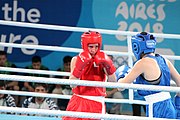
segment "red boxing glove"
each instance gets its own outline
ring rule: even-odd
[[[108,56],[103,52],[99,52],[95,55],[94,60],[95,58],[95,62],[98,66],[98,64],[102,64],[105,68],[106,70],[108,75],[112,75],[116,70],[116,69],[112,61],[109,57],[110,56]]]
[[[92,57],[89,53],[84,51],[85,52],[81,52],[77,57],[77,58],[76,62],[75,67],[72,74],[76,77],[79,78],[81,77],[82,71],[84,68],[92,59],[91,60]]]

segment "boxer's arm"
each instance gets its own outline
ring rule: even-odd
[[[70,66],[71,72],[69,79],[79,80],[79,78],[75,77],[72,73],[74,70],[77,58],[76,56],[72,58]],[[70,85],[71,88],[75,88],[77,86],[75,85]]]
[[[76,77],[72,74],[72,73],[74,70],[77,58],[76,56],[74,57],[73,57],[71,61],[70,68],[71,72],[69,79],[80,79]]]
[[[142,60],[138,60],[140,61],[136,62],[134,66],[132,67],[130,72],[123,78],[118,79],[118,82],[123,83],[133,83],[136,78],[141,74],[143,73],[143,69],[147,68],[145,67],[144,66],[142,62],[139,62]]]

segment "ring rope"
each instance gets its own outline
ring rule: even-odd
[[[5,71],[14,72],[15,71],[21,73],[31,73],[42,74],[47,75],[62,76],[70,76],[70,72],[54,71],[43,70],[31,69],[17,68],[2,67],[0,67],[0,71]],[[171,85],[176,85],[176,84],[173,80],[169,81],[171,82]]]
[[[136,32],[124,31],[110,30],[102,29],[86,28],[78,27],[62,26],[56,25],[42,24],[38,24],[30,23],[20,22],[10,21],[0,20],[0,24],[3,25],[13,26],[22,27],[36,28],[45,29],[66,31],[82,32],[86,32],[90,30],[92,31],[96,31],[100,32],[104,34],[121,35],[135,35],[138,33]],[[154,36],[162,38],[167,38],[180,39],[180,35],[170,34],[158,33],[154,33],[153,32]]]
[[[0,42],[0,46],[8,47],[23,48],[35,49],[42,50],[54,51],[69,52],[73,52],[78,53],[82,51],[82,49],[77,48],[63,47],[53,46],[37,45],[22,44],[10,43],[4,43]],[[100,50],[103,51],[108,54],[112,55],[125,56],[133,56],[132,52],[124,52],[110,51]],[[169,59],[178,60],[180,60],[180,56],[168,55],[161,55]]]
[[[45,115],[56,116],[61,116],[78,117],[83,118],[100,119],[104,119],[119,120],[123,119],[124,120],[149,120],[149,118],[147,117],[137,116],[139,117],[135,116],[122,115],[108,114],[93,113],[83,112],[78,112],[68,111],[52,110],[39,109],[25,108],[16,108],[0,106],[0,112],[6,112],[15,113],[13,112],[17,113],[26,114],[28,113],[33,114]],[[151,120],[163,120],[165,119],[159,118],[151,118]],[[170,120],[174,120],[172,119],[167,119]]]
[[[27,96],[43,97],[54,98],[66,99],[70,99],[72,95],[68,95],[54,94],[50,93],[52,94],[46,93],[40,93],[30,92],[20,91],[4,90],[0,90],[0,93],[3,94],[10,94],[14,95]],[[145,101],[139,100],[132,100],[134,101],[127,99],[117,99],[105,98],[105,102],[112,103],[126,103],[133,104],[137,104],[141,103],[143,105],[147,105],[149,104]]]
[[[70,72],[66,72],[54,71],[43,70],[31,69],[17,68],[2,67],[0,67],[0,71],[16,72],[23,73],[32,73],[41,74],[48,75],[63,76],[70,76]]]
[[[52,78],[38,77],[28,76],[14,75],[10,75],[0,74],[0,80],[6,80],[15,81],[32,82],[46,83],[55,84],[67,84],[74,85],[91,86],[103,87],[114,88],[119,88],[130,89],[147,90],[158,91],[175,92],[180,92],[180,87],[163,86],[149,85],[134,84],[122,83],[116,84],[118,83],[108,82],[91,81],[85,80],[74,80],[64,79]]]
[[[21,48],[36,49],[40,50],[53,51],[69,52],[73,52],[78,53],[82,51],[82,49],[77,48],[65,47],[53,46],[37,45],[22,44],[10,43],[4,43],[0,42],[0,46],[9,47]],[[103,51],[106,52],[108,54],[117,55],[121,56],[119,55],[127,56],[130,54],[126,52],[107,51]]]

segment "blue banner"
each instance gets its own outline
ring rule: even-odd
[[[53,0],[53,2],[50,0],[41,0],[37,1],[37,0],[26,1],[20,0],[22,1],[16,0],[2,0],[0,5],[1,9],[0,14],[0,19],[3,20],[13,21],[26,22],[32,23],[49,24],[55,25],[72,26],[76,26],[78,22],[80,16],[81,10],[81,0],[77,0],[73,2],[70,1],[72,0],[61,1],[57,0]],[[28,28],[17,27],[7,26],[2,26],[1,24],[0,28],[1,42],[12,43],[28,44],[39,45],[62,46],[63,44],[68,38],[72,33],[72,32],[59,31],[49,30],[40,29]],[[31,61],[31,57],[36,54],[42,57],[46,56],[52,53],[52,51],[43,51],[31,49],[17,49],[9,47],[5,48],[1,46],[1,50],[6,50],[9,55],[9,59],[14,62],[26,62]]]
[[[115,30],[126,31],[137,31],[139,32],[144,31],[157,33],[161,33],[180,34],[180,27],[177,26],[180,20],[180,14],[178,14],[178,10],[180,5],[180,1],[174,0],[159,0],[155,1],[149,0],[144,1],[138,0],[129,1],[123,0],[54,0],[33,0],[29,1],[25,0],[1,0],[0,5],[1,8],[0,13],[0,19],[3,20],[24,22],[57,25],[94,28]],[[0,30],[1,42],[12,43],[30,44],[39,45],[60,46],[77,48],[81,48],[80,37],[82,33],[78,32],[73,32],[61,31],[27,28],[7,26],[0,25]],[[7,51],[9,59],[13,62],[20,66],[25,66],[30,63],[32,55],[38,55],[42,57],[43,63],[51,69],[54,70],[63,65],[62,60],[65,55],[76,55],[76,53],[59,52],[45,51],[30,49],[23,49],[7,47],[0,47],[0,50],[4,50]],[[113,35],[109,35],[103,34],[103,50],[127,51],[127,45],[126,36]],[[180,49],[177,45],[180,44],[180,40],[158,38],[157,48],[157,52],[159,53],[171,55],[179,55]],[[172,61],[176,66],[180,65],[180,61]],[[121,63],[128,59],[120,58]],[[56,62],[52,62],[52,60],[57,60]]]

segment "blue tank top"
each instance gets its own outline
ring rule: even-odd
[[[170,79],[171,81],[170,71],[167,64],[166,63],[165,59],[161,56],[158,54],[154,55],[156,56],[147,55],[146,57],[148,57],[152,58],[157,61],[158,64],[161,71],[161,76],[159,78],[160,80],[158,85],[161,86],[170,86]],[[140,75],[136,80],[136,84],[139,84],[152,85],[151,83],[147,81],[144,77]],[[138,93],[143,96],[144,96],[160,92],[161,91],[150,91],[142,90],[138,90]]]

